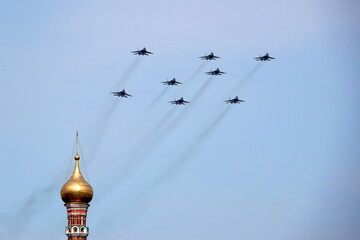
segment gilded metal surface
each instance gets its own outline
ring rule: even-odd
[[[92,199],[93,195],[93,190],[91,186],[83,177],[80,171],[79,164],[80,157],[77,153],[74,158],[75,160],[75,168],[73,173],[69,180],[64,184],[61,190],[61,196],[62,200],[66,203],[77,202],[89,203]]]

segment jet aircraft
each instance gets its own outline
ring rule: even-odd
[[[226,73],[219,70],[219,68],[216,69],[216,70],[208,72],[204,72],[208,75],[210,75],[214,76],[219,75],[226,74]]]
[[[144,55],[148,56],[150,54],[154,54],[151,52],[147,51],[145,47],[144,48],[140,50],[130,52],[133,53],[135,55],[140,55],[144,56]]]
[[[215,60],[219,58],[221,57],[219,57],[214,55],[212,51],[209,55],[206,55],[199,57],[201,60]]]
[[[171,101],[169,103],[177,105],[185,105],[186,103],[190,103],[189,102],[184,100],[182,96],[181,98],[177,100]]]
[[[127,93],[126,92],[123,88],[123,90],[119,92],[110,92],[114,95],[113,96],[122,97],[129,98],[127,97],[131,97],[133,96]]]
[[[163,82],[160,82],[165,85],[174,86],[174,85],[177,86],[179,84],[183,84],[180,82],[176,81],[176,80],[174,77],[172,80],[168,80]]]
[[[269,56],[269,53],[267,53],[263,56],[258,55],[260,56],[253,59],[256,59],[256,61],[271,61],[271,59],[276,59],[273,57]]]
[[[224,101],[226,104],[230,103],[231,104],[237,104],[242,102],[246,102],[245,101],[238,98],[238,96],[234,97],[236,98],[230,99],[229,97],[229,100]]]

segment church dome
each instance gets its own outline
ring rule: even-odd
[[[91,186],[83,177],[80,171],[79,164],[80,157],[77,153],[74,158],[75,160],[75,168],[73,173],[69,180],[64,184],[60,192],[62,200],[66,203],[88,203],[92,200],[93,196],[93,190]]]

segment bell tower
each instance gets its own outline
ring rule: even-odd
[[[90,206],[89,203],[93,197],[93,190],[91,186],[83,177],[80,170],[79,163],[80,157],[78,153],[78,131],[76,134],[76,153],[74,157],[75,162],[75,166],[73,174],[70,178],[63,186],[60,193],[62,199],[67,210],[67,214],[68,224],[65,229],[65,233],[69,240],[86,240],[89,233],[89,229],[86,224],[88,207]]]

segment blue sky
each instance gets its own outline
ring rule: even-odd
[[[0,158],[1,164],[0,239],[65,239],[66,212],[59,195],[60,188],[72,173],[75,133],[79,128],[82,155],[81,168],[96,192],[88,214],[89,239],[107,238],[128,240],[151,239],[213,240],[218,239],[293,239],[297,240],[312,239],[359,239],[360,166],[359,161],[359,75],[358,58],[360,54],[358,17],[359,5],[358,1],[264,1],[186,1],[0,1],[0,110]],[[193,98],[209,78],[202,73],[218,67],[228,74],[214,78],[198,98]],[[155,105],[149,106],[165,89],[161,82],[174,77],[183,84],[177,89],[169,88]],[[222,102],[235,94],[245,100],[244,104],[233,106],[224,114],[227,106]],[[195,103],[174,109],[166,102],[182,96]],[[138,59],[129,52],[146,46],[154,55]],[[203,64],[197,57],[212,51],[222,59]],[[252,58],[268,52],[277,59],[258,65]],[[112,97],[110,92],[125,88],[133,97],[125,100]],[[253,75],[246,77],[253,70]]]

